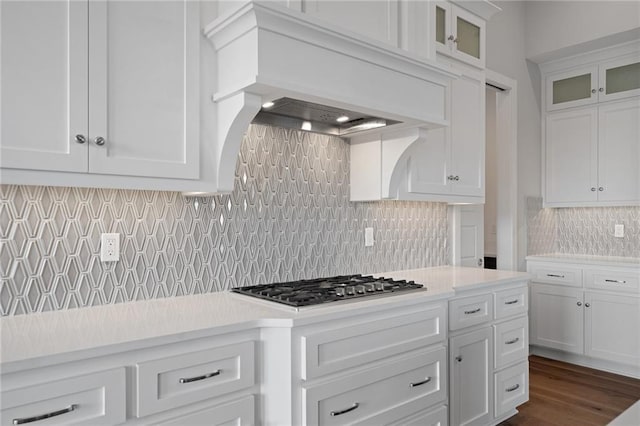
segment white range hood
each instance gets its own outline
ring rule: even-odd
[[[286,98],[382,118],[393,124],[393,130],[435,127],[448,124],[445,118],[445,98],[449,80],[458,76],[446,67],[404,51],[349,32],[329,23],[270,2],[248,2],[238,9],[215,20],[204,31],[213,44],[216,55],[216,88],[213,97],[216,110],[216,137],[217,187],[220,192],[231,191],[233,187],[236,161],[243,136],[265,102]],[[361,132],[365,134],[387,132],[386,127]]]

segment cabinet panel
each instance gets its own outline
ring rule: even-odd
[[[517,361],[525,359],[528,354],[528,326],[526,316],[521,318],[498,324],[494,326],[495,334],[494,338],[495,346],[494,352],[495,354],[495,368],[498,369]]]
[[[446,177],[452,174],[450,170],[451,166],[450,161],[451,156],[450,127],[429,130],[427,140],[419,142],[413,149],[409,164],[408,189],[409,192],[430,194],[446,194],[451,191],[450,187],[451,183]]]
[[[546,77],[546,107],[547,111],[552,111],[565,108],[581,106],[595,103],[598,99],[598,66],[587,66],[579,68],[552,74]]]
[[[175,418],[167,421],[163,421],[157,424],[165,426],[201,425],[218,426],[250,426],[255,424],[255,409],[254,396],[250,395],[241,399],[226,404],[218,405]]]
[[[524,362],[499,372],[495,374],[495,416],[498,417],[504,415],[529,399],[529,375],[528,362]]]
[[[88,72],[87,67],[87,1],[1,1],[0,6],[0,51],[1,57],[0,88],[1,95],[0,138],[0,167],[7,168],[87,172],[87,143],[81,144],[75,141],[76,134],[87,137]]]
[[[582,290],[549,285],[532,284],[531,288],[530,343],[575,353],[583,354],[583,335],[584,331],[583,320],[583,311]]]
[[[517,315],[526,314],[528,309],[528,287],[521,287],[519,288],[511,289],[495,292],[495,319],[501,319]]]
[[[92,144],[100,137],[106,140],[102,146],[93,145],[90,151],[90,170],[95,173],[141,176],[183,178],[197,178],[199,174],[198,150],[199,146],[199,36],[198,3],[177,0],[150,2],[90,2],[89,9],[90,46],[89,61],[90,82],[89,91],[90,108],[89,127]]]
[[[125,368],[117,368],[99,372],[13,390],[3,390],[1,394],[2,405],[0,415],[3,424],[19,424],[35,422],[35,420],[25,421],[35,417],[50,414],[55,414],[39,423],[47,424],[110,425],[124,423],[126,414],[126,401]]]
[[[450,338],[450,358],[451,370],[450,374],[451,396],[450,416],[452,425],[484,425],[489,424],[492,417],[491,400],[493,386],[490,367],[493,356],[493,348],[491,328],[487,327],[473,332]]]
[[[640,271],[603,270],[590,270],[588,269],[584,271],[584,284],[586,288],[598,289],[613,292],[625,292],[640,294]]]
[[[640,98],[635,98],[628,100],[599,106],[598,111],[598,186],[598,201],[640,201],[640,195],[640,134]]]
[[[459,298],[449,301],[449,327],[452,331],[472,326],[490,322],[493,318],[493,298],[492,294],[483,294],[483,295]]]
[[[586,108],[588,109],[572,110],[546,115],[546,186],[545,202],[549,203],[560,202],[580,202],[597,200],[597,141],[598,135],[597,108]]]
[[[640,58],[637,54],[633,54],[602,63],[599,68],[599,75],[600,83],[599,100],[604,101],[618,99],[640,95]]]
[[[640,333],[638,333],[638,324],[640,324],[640,298],[626,295],[619,296],[585,291],[585,355],[638,366],[640,362]]]
[[[391,45],[398,48],[398,2],[394,0],[370,1],[334,1],[312,0],[302,0],[304,12],[349,30]]]
[[[446,399],[446,349],[441,347],[436,350],[422,353],[355,374],[345,376],[337,380],[314,386],[303,388],[303,423],[309,425],[321,424],[325,425],[350,424],[360,422],[371,425],[370,418],[404,402],[418,399],[423,408]]]

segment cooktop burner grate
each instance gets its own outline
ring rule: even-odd
[[[376,296],[423,288],[422,284],[417,284],[413,281],[397,280],[382,277],[364,276],[357,274],[315,279],[233,288],[233,292],[283,304],[294,307],[301,307],[372,296]]]

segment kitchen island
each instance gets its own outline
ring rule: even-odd
[[[409,293],[294,310],[227,292],[12,317],[0,318],[2,337],[1,365],[2,369],[2,422],[59,411],[71,422],[116,423],[196,423],[206,420],[238,420],[242,424],[315,424],[320,423],[414,421],[448,417],[448,407],[456,406],[456,398],[463,397],[466,361],[455,361],[460,370],[456,373],[451,360],[483,351],[485,397],[470,405],[482,411],[488,425],[512,415],[526,393],[511,391],[506,396],[521,395],[511,402],[495,392],[495,382],[523,376],[511,370],[516,366],[521,370],[527,357],[507,355],[504,365],[494,358],[496,333],[511,333],[507,350],[526,343],[527,274],[507,271],[492,271],[472,268],[438,267],[378,274],[393,278],[414,280],[426,287]],[[380,383],[384,389],[407,380],[407,391],[387,392],[387,402],[366,402],[367,395],[380,396]],[[467,340],[473,334],[485,336],[476,343]],[[515,387],[520,391],[528,388],[524,382]],[[524,322],[522,332],[512,326]]]

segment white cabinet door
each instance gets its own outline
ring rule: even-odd
[[[484,180],[485,126],[485,83],[484,76],[465,74],[451,83],[451,148],[452,152],[451,157],[453,180],[453,187],[452,192],[457,195],[474,196],[484,196]]]
[[[398,0],[392,0],[328,1],[324,0],[302,0],[304,12],[308,14],[322,19],[338,26],[396,47],[398,47]]]
[[[548,114],[546,118],[546,151],[545,156],[546,162],[545,203],[560,203],[585,202],[597,200],[597,142],[598,138],[597,107],[590,107],[584,109],[572,110]]]
[[[637,97],[629,100],[601,105],[598,112],[599,131],[598,144],[598,201],[622,202],[627,201],[640,201],[640,98]]]
[[[448,2],[434,2],[434,10],[433,29],[436,51],[482,69],[485,67],[485,42],[486,36],[485,32],[486,22],[477,16],[459,7]]]
[[[638,366],[640,366],[640,334],[637,329],[640,322],[640,298],[627,295],[613,295],[594,292],[585,292],[585,355]]]
[[[428,139],[416,146],[411,156],[409,165],[408,192],[428,194],[448,194],[451,190],[451,181],[448,177],[452,175],[450,170],[451,166],[450,161],[451,156],[450,127],[433,129],[428,132]]]
[[[530,344],[548,347],[574,353],[582,354],[584,338],[583,307],[583,291],[579,289],[540,284],[531,284],[530,330]]]
[[[87,172],[87,143],[76,143],[76,135],[87,138],[87,84],[88,79],[87,60],[87,1],[23,1],[17,0],[0,2],[0,48],[1,52],[0,89],[1,96],[0,121],[0,167],[6,168]]]
[[[640,55],[635,53],[630,55],[625,56],[600,64],[599,69],[599,87],[598,98],[600,102],[605,101],[625,98],[640,95]]]
[[[90,76],[89,85],[90,171],[94,173],[175,178],[197,178],[199,174],[198,150],[199,146],[199,34],[198,3],[184,0],[148,2],[98,1],[89,3],[89,70]],[[104,144],[97,146],[98,138],[104,138]]]
[[[450,338],[450,379],[451,399],[450,416],[452,425],[485,425],[489,423],[492,417],[492,399],[493,393],[492,378],[492,371],[489,367],[493,362],[493,348],[491,327],[487,327],[476,331]]]
[[[555,73],[546,77],[545,89],[546,107],[547,111],[552,111],[565,108],[581,106],[596,103],[598,100],[598,66],[591,65]]]

